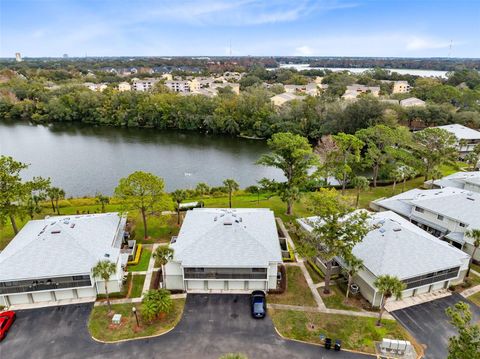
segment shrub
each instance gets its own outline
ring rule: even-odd
[[[149,290],[144,296],[142,303],[142,314],[145,319],[146,320],[151,322],[162,313],[167,314],[172,310],[173,306],[173,302],[170,295],[170,291],[163,289],[157,290]]]

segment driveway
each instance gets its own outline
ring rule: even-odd
[[[12,359],[37,358],[135,358],[217,358],[224,353],[233,352],[243,352],[250,358],[313,358],[317,359],[344,358],[371,358],[369,356],[345,352],[327,351],[321,347],[282,339],[276,334],[271,319],[257,320],[251,318],[249,312],[249,297],[240,295],[198,295],[188,295],[183,317],[175,329],[165,335],[150,339],[138,340],[115,344],[101,344],[92,340],[86,327],[92,304],[87,304],[38,309],[17,312],[17,320],[6,338],[0,345],[0,357]]]
[[[449,322],[448,318],[445,313],[445,309],[460,301],[466,302],[470,304],[471,311],[473,312],[475,321],[480,320],[480,308],[455,292],[453,295],[417,305],[395,311],[390,313],[421,343],[426,345],[425,358],[430,359],[437,359],[446,358],[448,354],[448,338],[457,335],[455,328]]]

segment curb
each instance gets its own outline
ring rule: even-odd
[[[123,339],[115,341],[104,341],[96,338],[92,336],[91,337],[94,341],[105,344],[112,344],[126,342],[130,341],[146,339],[155,338],[166,334],[175,329],[176,325],[175,326],[171,328],[164,332],[157,334],[149,336],[145,336],[132,338]]]
[[[286,337],[281,334],[276,327],[275,325],[274,328],[276,332],[282,339],[292,341],[298,342],[306,344],[313,345],[319,347],[324,347],[322,344],[310,342],[305,341],[291,338]],[[346,349],[342,348],[342,351],[344,351],[359,354],[371,356],[377,358],[377,356],[376,354],[368,353],[363,352],[349,349]]]

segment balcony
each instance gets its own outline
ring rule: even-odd
[[[83,287],[92,287],[91,279],[85,279],[83,280],[72,281],[62,282],[52,282],[33,284],[29,284],[6,286],[7,283],[0,283],[0,295],[4,294],[8,294],[30,292],[52,290],[72,288]]]

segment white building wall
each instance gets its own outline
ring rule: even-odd
[[[170,262],[165,265],[165,283],[167,289],[178,290],[184,290],[183,270],[180,263],[174,262]]]

